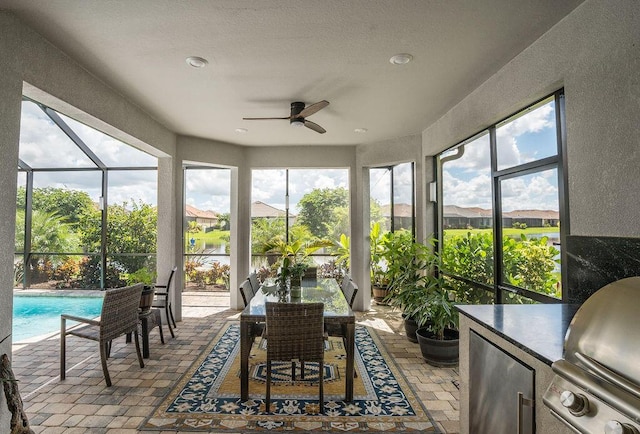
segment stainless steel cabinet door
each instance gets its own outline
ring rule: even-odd
[[[534,377],[536,372],[476,333],[472,330],[470,334],[469,343],[470,347],[469,356],[470,375],[469,382],[469,432],[475,434],[533,434],[535,430],[534,397]]]

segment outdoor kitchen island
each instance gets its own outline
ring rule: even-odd
[[[461,434],[506,433],[568,434],[573,432],[550,413],[542,398],[554,375],[551,366],[553,362],[562,358],[565,333],[579,305],[562,304],[538,304],[534,305],[457,305],[460,315],[460,427]]]

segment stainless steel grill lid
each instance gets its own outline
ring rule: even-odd
[[[565,338],[564,359],[574,364],[585,368],[601,377],[614,377],[607,380],[623,383],[622,387],[635,394],[640,383],[640,329],[639,325],[640,315],[640,277],[630,277],[612,283],[602,288],[587,299],[574,316]],[[628,390],[624,383],[633,389]]]

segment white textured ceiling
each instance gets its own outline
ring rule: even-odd
[[[0,9],[9,10],[94,74],[176,133],[246,145],[326,144],[331,145],[369,143],[420,133],[583,1],[580,0],[151,0],[0,0]],[[286,120],[242,121],[242,117],[288,117],[290,101],[302,101],[308,104],[327,99],[331,105],[309,118],[328,130],[322,135],[307,128],[291,128]],[[388,62],[392,55],[405,52],[414,55],[414,61],[397,67]],[[205,69],[191,69],[184,60],[189,56],[202,56],[210,62]],[[368,133],[354,133],[355,128],[366,128]],[[236,128],[249,129],[244,135],[235,132]]]

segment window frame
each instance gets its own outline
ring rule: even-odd
[[[443,162],[447,162],[443,154],[468,143],[488,132],[491,166],[491,190],[493,229],[493,284],[489,285],[449,273],[443,270],[443,274],[478,288],[493,292],[493,303],[500,304],[504,303],[503,293],[512,293],[540,303],[566,303],[568,299],[567,264],[566,249],[560,248],[561,272],[562,295],[559,299],[528,289],[514,286],[504,280],[504,274],[502,236],[503,232],[501,182],[550,169],[557,169],[559,216],[561,224],[559,231],[560,245],[566,245],[566,236],[570,232],[569,221],[569,208],[567,188],[566,133],[565,94],[562,88],[479,131],[442,152],[436,157],[437,187],[438,198],[443,198]],[[497,145],[496,130],[502,125],[538,108],[540,104],[552,98],[555,102],[555,118],[557,151],[556,155],[498,170]],[[437,236],[440,240],[444,236],[443,217],[443,201],[439,199],[437,209]],[[443,243],[439,243],[440,250]]]

